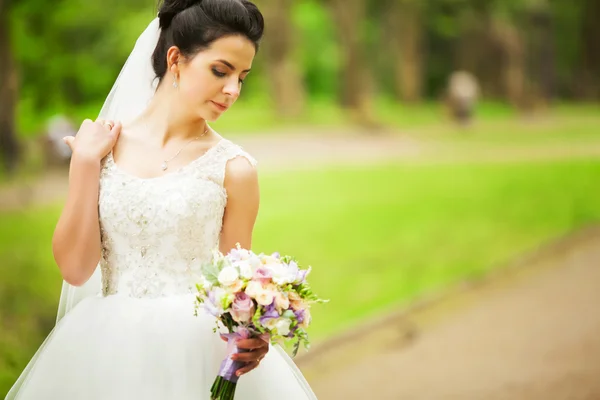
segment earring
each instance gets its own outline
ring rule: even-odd
[[[179,85],[178,86],[177,80],[174,80],[173,85],[174,88],[177,89]]]

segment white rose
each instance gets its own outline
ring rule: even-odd
[[[261,261],[263,265],[274,264],[278,262],[278,260],[274,257],[266,255],[264,255],[261,257]]]
[[[279,285],[283,285],[291,283],[296,279],[297,271],[294,271],[293,268],[288,268],[288,266],[283,264],[270,264],[265,267],[271,271],[272,275],[272,281]]]
[[[257,298],[256,297],[259,293],[263,291],[263,289],[261,283],[256,281],[250,281],[247,286],[245,290],[245,293],[249,296],[253,298]]]
[[[272,303],[274,298],[274,294],[270,291],[261,289],[257,294],[255,298],[258,304],[263,306],[267,306],[271,304]]]
[[[245,249],[240,249],[240,253],[242,261],[243,260],[248,260],[250,258],[251,252],[249,250]]]
[[[247,261],[243,261],[241,262],[237,262],[235,265],[239,268],[240,272],[240,276],[245,279],[251,279],[253,275],[253,271],[251,266]]]
[[[214,305],[220,312],[224,312],[223,306],[223,302],[224,298],[227,294],[225,290],[224,289],[219,287],[214,287],[216,288],[212,289],[214,297]]]
[[[290,328],[291,320],[290,320],[286,318],[279,318],[275,325],[275,328],[278,334],[284,336],[288,335],[290,331]]]
[[[231,285],[227,287],[227,289],[230,293],[234,293],[234,294],[239,292],[242,290],[244,283],[242,280],[237,280]]]
[[[263,266],[259,257],[255,255],[252,255],[247,261],[250,265],[252,267],[252,271],[254,272],[259,268]]]
[[[273,319],[269,319],[262,325],[267,329],[272,331],[276,328],[276,324],[278,320],[279,319],[272,318]]]
[[[239,273],[235,267],[226,267],[219,273],[218,278],[219,283],[220,283],[225,286],[229,286],[233,284],[239,277]]]
[[[283,293],[278,291],[275,295],[275,302],[276,306],[281,313],[282,310],[286,310],[289,308],[290,302],[286,294]]]

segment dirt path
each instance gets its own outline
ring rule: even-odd
[[[511,145],[479,144],[475,146],[431,141],[417,141],[407,136],[395,135],[366,135],[352,132],[322,134],[297,134],[249,136],[245,135],[232,138],[260,161],[261,171],[285,169],[303,169],[320,168],[329,164],[357,164],[362,165],[387,161],[418,164],[451,163],[538,161],[558,159],[569,159],[587,157],[600,157],[600,140],[582,143],[574,143],[567,147],[562,143],[549,143],[532,146],[520,144]],[[53,202],[64,196],[67,190],[67,170],[45,174],[41,178],[27,184],[12,184],[0,186],[0,210],[14,210],[36,204],[45,204]]]
[[[357,333],[339,345],[323,344],[311,358],[300,359],[299,363],[320,399],[362,399],[435,400],[439,399],[484,400],[600,400],[600,238],[600,229],[594,228],[554,249],[506,272],[477,287],[451,295],[444,300],[411,312],[388,317],[386,324]]]

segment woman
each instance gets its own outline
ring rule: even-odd
[[[249,72],[263,32],[263,17],[255,5],[246,0],[165,0],[157,17],[142,35],[107,100],[101,115],[120,118],[84,122],[76,137],[64,138],[73,151],[67,201],[54,233],[52,250],[65,282],[58,323],[9,394],[7,399],[146,399],[207,399],[222,360],[226,357],[226,346],[214,331],[215,319],[202,311],[194,317],[194,284],[198,281],[200,265],[209,260],[215,247],[226,253],[238,243],[249,249],[259,201],[255,160],[234,143],[221,137],[206,124],[219,118],[239,97],[242,84]],[[233,356],[247,363],[238,373],[252,372],[239,381],[236,397],[243,400],[288,399],[315,399],[314,394],[294,364],[278,345],[271,348],[259,339],[241,341],[238,345],[251,351]],[[93,287],[97,269],[101,270],[101,285],[89,295],[81,295],[75,287]]]

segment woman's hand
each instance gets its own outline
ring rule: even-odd
[[[269,341],[259,338],[253,338],[251,339],[241,339],[236,342],[237,347],[240,349],[250,350],[248,352],[242,353],[236,353],[231,356],[232,360],[236,361],[245,362],[247,365],[239,369],[236,373],[238,377],[249,372],[259,366],[261,361],[269,351]],[[224,341],[228,341],[226,337],[221,336]]]
[[[121,131],[121,125],[119,122],[100,120],[93,121],[86,118],[83,122],[78,132],[75,137],[71,136],[67,136],[63,139],[73,152],[73,156],[95,161],[100,161],[109,153],[114,146]]]

